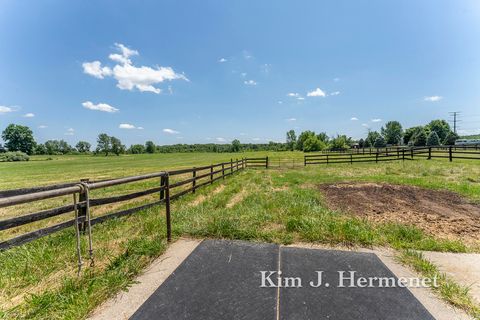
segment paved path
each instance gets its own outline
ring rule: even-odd
[[[347,287],[339,288],[339,271],[356,271],[356,277],[396,277],[375,254],[355,252],[284,247],[271,244],[263,244],[235,241],[205,240],[200,244],[130,318],[136,320],[165,319],[249,319],[341,319],[434,319],[431,315],[413,295],[406,288],[355,288]],[[300,277],[303,287],[298,287],[298,281],[287,283],[296,287],[285,287],[285,277]],[[316,271],[323,271],[323,285],[317,288],[308,285],[311,280],[315,286],[318,278]],[[275,273],[269,278],[272,282],[267,281],[267,272],[264,278],[264,284],[271,287],[262,288],[262,278],[261,271],[271,271]],[[283,287],[276,287],[278,282],[276,278],[278,270],[282,270]],[[344,285],[351,284],[345,280]]]

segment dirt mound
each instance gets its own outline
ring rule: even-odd
[[[472,204],[457,194],[449,191],[438,191],[409,186],[399,185],[368,183],[342,184],[325,184],[320,186],[330,208],[347,212],[378,222],[399,222],[405,224],[412,224],[420,228],[429,234],[444,238],[461,240],[467,242],[480,242],[480,206]]]

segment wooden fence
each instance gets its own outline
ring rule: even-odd
[[[171,241],[171,215],[170,202],[188,193],[193,193],[203,186],[211,184],[247,167],[268,167],[268,157],[265,158],[243,158],[206,166],[155,173],[110,180],[92,181],[85,179],[75,183],[66,183],[32,188],[0,191],[0,208],[12,206],[65,196],[72,196],[72,203],[54,208],[0,220],[0,231],[11,229],[31,223],[74,212],[76,218],[44,228],[16,236],[10,239],[0,242],[0,250],[5,250],[34,240],[73,226],[77,232],[88,232],[91,240],[91,226],[110,219],[130,215],[145,209],[165,203],[166,213],[167,241]],[[154,179],[160,179],[156,187],[127,194],[98,198],[91,198],[89,191]],[[158,199],[152,202],[124,210],[91,218],[89,208],[126,201],[158,193]],[[178,176],[183,177],[190,174],[189,178],[178,181],[172,181],[171,177]],[[173,192],[182,186],[181,191]]]
[[[394,147],[378,149],[366,149],[349,152],[333,153],[311,154],[304,155],[304,166],[315,164],[352,163],[365,162],[373,162],[403,160],[413,160],[416,158],[424,158],[428,159],[439,158],[449,159],[450,162],[455,159],[474,160],[480,160],[480,150],[475,146],[464,146],[460,147],[452,146],[432,146],[430,147]]]

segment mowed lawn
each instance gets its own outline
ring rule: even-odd
[[[400,252],[411,249],[462,252],[479,250],[458,241],[440,239],[425,233],[413,225],[394,223],[376,223],[342,212],[330,210],[318,188],[318,184],[338,182],[382,182],[411,185],[432,189],[443,189],[457,192],[472,201],[480,201],[480,163],[464,161],[420,160],[416,161],[326,165],[303,167],[303,154],[294,152],[260,153],[240,154],[163,154],[110,157],[76,156],[54,157],[54,160],[17,163],[0,164],[1,189],[7,189],[76,180],[83,178],[99,179],[119,177],[183,167],[197,166],[224,161],[232,158],[269,156],[273,162],[281,158],[299,161],[297,169],[253,169],[245,170],[182,198],[172,204],[172,223],[174,237],[221,238],[280,243],[286,244],[302,242],[368,247],[384,245]],[[0,254],[0,318],[57,319],[85,319],[94,308],[119,291],[128,288],[135,277],[154,259],[163,253],[166,248],[164,206],[158,206],[128,217],[113,220],[94,226],[93,233],[95,267],[89,267],[87,262],[80,276],[76,275],[75,239],[73,230],[66,230]],[[473,314],[479,310],[468,298],[467,290],[445,282],[440,293],[453,303]],[[83,237],[83,257],[87,257],[86,237]],[[118,210],[130,207],[132,203],[125,203],[113,209]],[[112,188],[109,192],[118,193],[132,190]],[[136,188],[145,188],[149,185],[137,184]]]

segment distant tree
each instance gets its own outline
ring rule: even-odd
[[[433,120],[426,126],[427,132],[428,133],[432,131],[436,132],[440,140],[440,141],[444,141],[447,136],[449,132],[451,132],[450,126],[447,121],[438,119],[437,120]]]
[[[112,136],[111,138],[110,136],[111,149],[112,153],[113,153],[118,156],[123,153],[125,152],[125,147],[118,138]]]
[[[319,139],[316,135],[312,135],[307,137],[303,144],[303,151],[308,152],[319,151],[325,149],[326,147],[325,143]]]
[[[59,153],[63,154],[67,154],[71,152],[72,152],[73,148],[65,141],[63,140],[59,140],[58,143]]]
[[[79,141],[75,146],[78,152],[82,153],[86,153],[90,152],[91,144],[89,142],[83,141]]]
[[[0,153],[4,153],[8,151],[7,150],[5,147],[4,148],[2,144],[0,144]]]
[[[411,139],[412,142],[413,140],[413,145],[416,146],[425,146],[427,142],[427,134],[424,128],[423,127],[418,129],[417,129],[414,135]]]
[[[149,141],[147,141],[145,145],[145,150],[147,153],[151,153],[151,154],[155,153],[156,147],[154,143],[155,142]]]
[[[365,140],[366,147],[370,147],[374,146],[375,142],[380,135],[381,134],[376,131],[369,131]]]
[[[136,145],[131,145],[128,151],[129,153],[134,154],[141,154],[145,153],[145,146],[141,144],[134,144]]]
[[[241,148],[241,144],[239,140],[238,139],[234,139],[232,142],[232,146],[231,148],[232,152],[239,152]]]
[[[425,130],[423,126],[414,126],[416,127],[412,127],[405,130],[404,137],[404,143],[407,144],[413,144],[413,140],[412,139],[415,134],[421,130]]]
[[[440,145],[440,140],[436,131],[431,131],[427,137],[426,145],[429,146],[436,146]]]
[[[386,147],[386,142],[384,138],[382,137],[384,136],[378,136],[375,141],[373,145],[376,148],[382,148]]]
[[[381,133],[385,140],[386,144],[394,145],[398,145],[401,144],[403,136],[403,130],[401,124],[397,121],[390,121],[385,124],[385,125],[386,126],[381,128]]]
[[[358,142],[359,149],[360,148],[364,148],[365,146],[365,141],[362,137]]]
[[[43,155],[47,154],[47,152],[46,148],[44,144],[37,144],[35,147],[34,154],[39,155]]]
[[[104,155],[107,156],[111,150],[111,139],[107,134],[103,133],[100,133],[97,139],[97,152],[106,154]]]
[[[352,139],[351,138],[346,136],[347,135],[337,135],[337,136],[331,139],[330,140],[329,145],[329,149],[332,150],[345,150],[350,148],[352,143]]]
[[[286,139],[287,149],[291,151],[293,151],[295,148],[296,141],[297,139],[296,134],[294,130],[289,130],[286,135]]]
[[[443,142],[444,145],[454,145],[456,140],[459,139],[459,136],[455,133],[452,131],[450,131],[447,135],[444,141]]]
[[[315,132],[307,130],[307,131],[302,132],[299,136],[297,140],[296,147],[297,150],[304,151],[304,143],[309,137],[314,136],[315,136]]]
[[[328,135],[326,134],[328,133],[322,132],[317,135],[318,139],[326,144],[328,144],[330,139]]]
[[[15,124],[9,124],[6,128],[2,133],[2,138],[5,142],[5,147],[10,151],[20,151],[30,155],[33,153],[36,144],[34,139],[32,130],[29,127]]]

